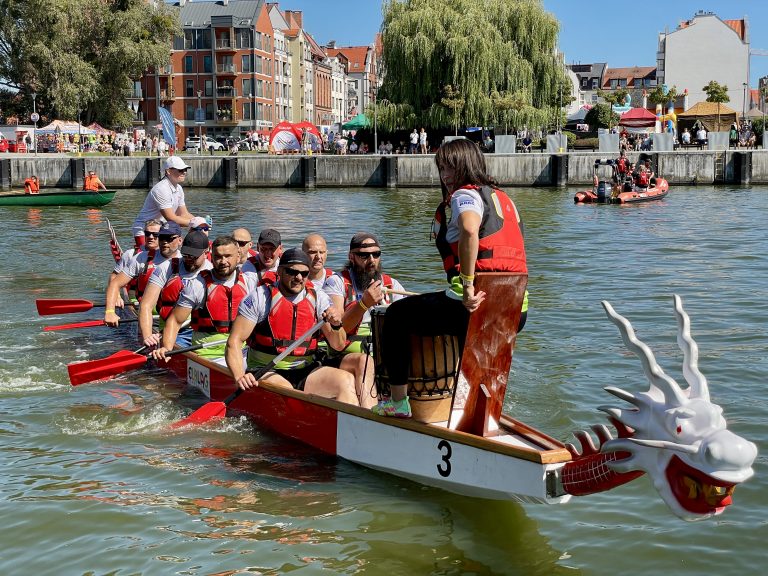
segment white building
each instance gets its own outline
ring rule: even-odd
[[[664,32],[659,35],[656,76],[658,83],[677,87],[679,94],[688,89],[690,106],[705,101],[708,95],[702,89],[712,80],[728,87],[729,106],[740,113],[748,107],[750,46],[746,19],[734,20],[723,20],[713,13],[700,11],[690,20],[683,22],[672,32]]]

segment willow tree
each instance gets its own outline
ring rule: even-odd
[[[81,111],[83,122],[98,121],[109,126],[130,124],[131,114],[127,107],[125,93],[132,85],[132,79],[140,77],[150,66],[168,64],[173,36],[181,33],[177,11],[164,3],[139,0],[0,0],[0,82],[13,91],[25,95],[29,113],[32,109],[30,94],[37,93],[37,110],[54,117],[72,119]]]
[[[565,74],[556,54],[556,48],[559,25],[554,16],[544,11],[541,0],[384,0],[382,29],[383,55],[385,73],[382,90],[392,102],[409,104],[420,123],[435,128],[453,127],[457,121],[472,125],[488,125],[499,118],[498,98],[494,99],[493,94],[518,94],[528,106],[532,124],[544,124],[558,105],[559,89]],[[464,101],[457,119],[453,109],[443,104],[446,85],[454,90],[450,99]]]

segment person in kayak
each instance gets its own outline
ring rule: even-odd
[[[39,194],[39,190],[40,190],[38,177],[36,175],[32,175],[24,180],[24,186],[25,194]]]
[[[470,315],[484,305],[485,293],[474,289],[475,272],[527,273],[527,268],[522,225],[518,211],[514,204],[487,173],[485,160],[477,145],[465,138],[446,143],[438,149],[435,158],[440,177],[443,199],[436,211],[434,237],[450,284],[448,290],[405,298],[392,303],[387,310],[383,330],[382,356],[390,380],[391,396],[372,408],[377,415],[407,418],[412,415],[407,393],[407,381],[411,356],[411,335],[432,336],[444,334],[455,335],[459,341],[459,348],[463,351]]]

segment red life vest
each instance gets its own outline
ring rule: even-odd
[[[215,284],[211,270],[203,270],[198,275],[205,282],[205,294],[201,307],[192,311],[191,327],[197,332],[211,332],[228,333],[236,315],[240,304],[248,292],[248,287],[238,268],[233,287],[227,287],[221,284]]]
[[[485,186],[465,186],[477,190],[483,202],[483,214],[479,230],[479,245],[475,271],[519,272],[527,273],[526,259],[523,236],[517,220],[517,211],[514,204],[503,191]],[[458,241],[450,243],[447,240],[448,221],[446,215],[446,209],[450,204],[450,196],[441,203],[436,211],[435,218],[439,225],[439,230],[436,239],[436,245],[443,261],[443,265],[449,281],[459,273]]]
[[[170,269],[171,267],[171,275],[166,282],[161,291],[158,298],[156,309],[161,319],[166,320],[170,315],[178,300],[180,294],[183,288],[183,283],[179,272],[180,268],[181,258],[175,257],[171,259]]]
[[[648,173],[644,171],[639,173],[638,172],[637,180],[636,182],[639,187],[648,187]]]
[[[152,251],[148,253],[147,259],[143,267],[138,276],[132,279],[126,287],[129,290],[134,290],[137,300],[140,300],[146,288],[148,282],[155,268],[154,258],[158,251]],[[146,247],[140,247],[134,252],[134,257],[138,258],[141,253],[146,251]]]
[[[268,270],[257,256],[257,254],[253,254],[246,259],[253,265],[258,277],[258,285],[272,285],[277,283],[277,275],[275,271]]]
[[[333,274],[332,270],[328,268],[324,268],[325,277],[326,279],[330,278]],[[307,279],[305,286],[306,285],[307,286],[314,287],[314,285],[310,279]]]
[[[39,193],[39,182],[31,177],[24,180],[24,185],[25,193],[32,194]]]
[[[313,288],[306,288],[305,296],[297,305],[284,297],[278,287],[272,285],[270,310],[267,319],[257,324],[248,339],[248,344],[255,350],[272,355],[279,355],[300,336],[305,333],[316,324],[317,294]],[[303,356],[313,353],[317,348],[317,335],[313,334],[309,344],[297,348],[291,353],[295,356]]]
[[[620,174],[625,174],[627,171],[627,159],[624,157],[620,157],[617,161],[617,172]]]

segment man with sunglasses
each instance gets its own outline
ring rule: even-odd
[[[258,275],[260,283],[273,283],[276,279],[276,274],[283,248],[280,233],[274,229],[264,229],[260,233],[255,254],[249,255],[246,262],[243,265],[243,271],[254,272]]]
[[[237,228],[231,234],[238,246],[239,261],[238,265],[242,268],[248,261],[249,257],[255,256],[256,252],[252,250],[253,243],[250,231],[246,228]],[[255,269],[252,264],[248,264],[248,271],[255,272]]]
[[[247,294],[257,286],[259,280],[255,274],[241,271],[238,266],[239,256],[237,244],[231,236],[219,236],[213,242],[212,269],[201,271],[185,285],[172,312],[168,317],[163,333],[162,346],[152,352],[152,356],[158,360],[166,358],[165,353],[173,348],[180,328],[191,315],[191,326],[194,332],[192,339],[193,344],[224,340],[223,336],[229,333],[240,304]],[[219,364],[224,364],[225,345],[223,344],[197,350],[197,354]]]
[[[377,402],[377,396],[373,389],[373,365],[362,343],[369,341],[371,332],[369,308],[382,304],[388,304],[404,296],[390,293],[388,290],[404,291],[402,285],[382,270],[381,257],[382,252],[377,236],[367,232],[359,232],[353,236],[350,242],[349,259],[344,269],[327,279],[324,289],[331,299],[335,306],[344,310],[343,323],[347,336],[346,346],[341,354],[331,354],[323,361],[324,365],[337,367],[353,374],[361,407],[372,408]]]
[[[156,266],[150,278],[139,307],[139,319],[140,339],[146,347],[154,347],[161,342],[161,334],[153,331],[153,314],[156,309],[161,321],[161,328],[175,306],[182,290],[200,271],[209,269],[213,266],[207,258],[209,245],[208,235],[201,231],[190,231],[184,239],[180,251],[181,257],[176,256]],[[176,338],[176,345],[187,346],[191,343],[192,328],[181,328]]]
[[[332,348],[341,349],[345,344],[345,335],[341,320],[341,311],[333,306],[327,294],[306,284],[311,265],[308,256],[296,247],[285,251],[278,267],[276,284],[262,285],[250,292],[241,305],[227,342],[227,363],[240,389],[247,389],[259,385],[254,375],[246,372],[240,356],[241,347],[247,342],[249,347],[248,368],[265,367],[279,354],[320,320],[326,320],[320,331]],[[320,366],[314,357],[318,342],[316,332],[309,340],[262,377],[261,381],[280,386],[289,387],[358,406],[353,377],[350,373],[334,368]]]
[[[143,223],[149,219],[157,219],[163,221],[171,221],[176,223],[181,227],[188,227],[194,216],[187,210],[183,189],[181,185],[186,179],[186,174],[190,167],[178,156],[169,156],[164,163],[165,176],[150,191],[133,225],[133,232],[136,246],[141,246],[145,240],[145,236],[143,232]]]
[[[121,289],[135,280],[137,284],[136,291],[136,297],[140,302],[149,280],[156,267],[175,255],[181,243],[181,228],[174,222],[165,222],[161,225],[156,221],[148,221],[143,232],[147,238],[158,237],[158,250],[142,250],[134,253],[135,257],[124,258],[116,268],[116,273],[110,279],[106,293],[106,305],[104,321],[106,325],[115,327],[119,325],[119,318],[115,311]]]

